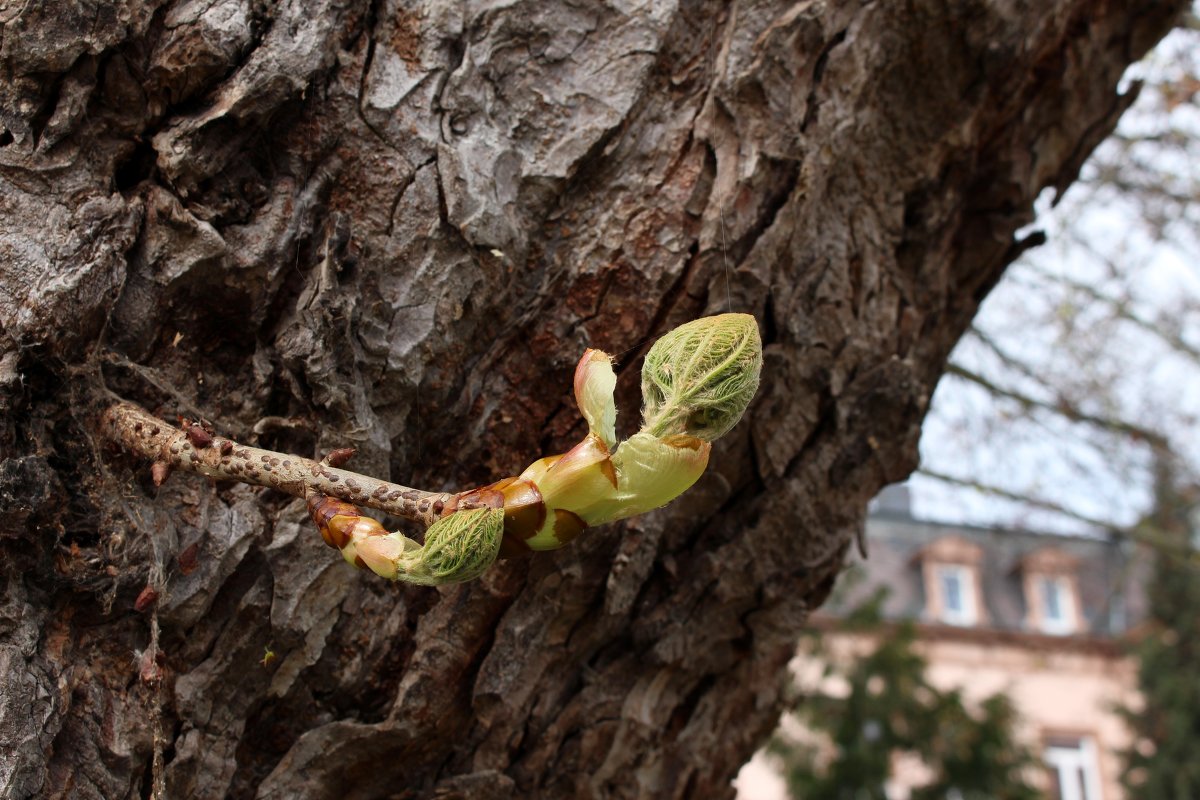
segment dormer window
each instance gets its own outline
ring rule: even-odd
[[[1021,564],[1027,611],[1026,624],[1029,629],[1052,635],[1069,635],[1079,632],[1083,625],[1079,614],[1078,593],[1076,577],[1077,559],[1054,547],[1039,549],[1022,559]]]
[[[940,621],[952,625],[969,626],[977,624],[977,617],[975,599],[975,589],[973,571],[966,566],[939,564],[934,567],[941,598]]]
[[[1061,576],[1042,576],[1036,580],[1042,605],[1041,612],[1041,628],[1043,632],[1058,635],[1073,633],[1075,629],[1075,618],[1072,592],[1066,578]]]
[[[922,572],[925,591],[925,617],[928,621],[964,627],[986,624],[987,616],[981,591],[979,568],[983,553],[980,546],[960,536],[952,535],[941,538],[922,549],[918,555]]]

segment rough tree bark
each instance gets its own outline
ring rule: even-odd
[[[433,0],[56,0],[0,4],[0,410],[0,795],[7,797],[730,797],[729,779],[776,722],[785,664],[806,614],[826,596],[873,492],[913,470],[920,422],[947,355],[987,291],[1028,241],[1014,240],[1041,188],[1063,189],[1132,98],[1116,91],[1123,69],[1166,31],[1182,0],[999,2],[437,2]],[[178,475],[155,492],[145,465],[101,447],[95,414],[114,394],[173,415],[205,416],[223,433],[305,456],[356,445],[355,469],[430,489],[463,488],[507,475],[577,439],[583,427],[570,397],[571,368],[586,345],[622,354],[622,424],[637,419],[637,359],[654,335],[697,315],[731,308],[757,314],[767,347],[762,390],[746,421],[715,448],[712,468],[683,502],[626,524],[597,529],[559,553],[500,563],[478,583],[439,590],[399,587],[347,568],[305,519],[301,503],[266,490]]]

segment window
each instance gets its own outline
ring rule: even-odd
[[[1081,574],[1081,558],[1058,547],[1051,546],[1040,548],[1024,556],[1020,562],[1027,611],[1025,621],[1026,629],[1053,635],[1068,635],[1080,632],[1085,616],[1082,612],[1081,600],[1076,577]]]
[[[1047,740],[1044,758],[1050,772],[1050,797],[1056,800],[1100,800],[1099,780],[1096,759],[1095,745],[1090,738],[1052,737]]]
[[[1041,576],[1036,579],[1037,593],[1040,604],[1040,627],[1043,632],[1058,635],[1070,634],[1075,631],[1075,612],[1072,591],[1067,579],[1061,576]]]
[[[988,611],[981,592],[980,566],[984,559],[984,551],[980,545],[958,534],[950,534],[932,541],[917,552],[915,560],[919,558],[925,602],[923,617],[927,621],[959,626],[986,626],[988,622]]]
[[[954,625],[968,626],[976,624],[977,618],[974,581],[972,572],[968,567],[960,565],[939,565],[935,567],[937,585],[940,595],[940,621]]]

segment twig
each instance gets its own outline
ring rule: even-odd
[[[444,509],[456,495],[423,491],[384,481],[306,458],[242,445],[223,437],[212,435],[197,424],[185,423],[183,428],[177,428],[153,416],[140,407],[129,402],[119,402],[107,408],[101,417],[101,430],[107,438],[134,453],[154,461],[155,482],[160,483],[171,469],[179,469],[221,480],[232,480],[265,486],[302,498],[309,490],[429,525],[441,517]]]
[[[1056,502],[1001,488],[990,484],[986,484],[967,478],[954,476],[923,466],[918,469],[919,473],[936,480],[956,486],[973,489],[982,493],[1025,504],[1031,507],[1058,514],[1106,532],[1125,533],[1127,529],[1113,524],[1109,521],[1078,512]]]
[[[1123,320],[1156,337],[1181,355],[1200,365],[1200,349],[1185,340],[1180,332],[1168,329],[1169,321],[1156,323],[1137,314],[1132,308],[1129,299],[1114,297],[1088,284],[1035,267],[1033,268],[1047,280],[1056,282],[1068,288],[1086,295],[1092,300],[1107,305],[1119,319]],[[1075,242],[1104,264],[1112,274],[1119,274],[1122,268],[1080,236]]]
[[[642,430],[618,444],[615,433],[615,374],[609,354],[587,349],[577,366],[573,380],[576,400],[590,430],[583,440],[564,454],[540,458],[519,475],[456,494],[439,494],[412,489],[339,469],[354,452],[346,447],[327,454],[321,462],[246,446],[214,435],[209,425],[181,420],[179,429],[122,400],[104,408],[98,428],[106,439],[153,461],[150,474],[159,486],[174,467],[214,478],[264,485],[305,499],[310,515],[326,543],[340,551],[345,561],[389,579],[434,586],[469,581],[481,575],[499,556],[561,548],[591,526],[619,521],[663,506],[694,485],[707,467],[713,441],[738,423],[758,388],[762,365],[762,347],[757,322],[751,315],[728,313],[691,321],[663,335],[646,355],[642,384],[653,388],[645,399]],[[363,515],[355,505],[371,506],[427,525],[423,543],[384,529],[378,521]]]
[[[947,366],[946,373],[978,385],[995,396],[1002,397],[1015,401],[1027,409],[1037,408],[1059,415],[1072,422],[1090,425],[1099,429],[1141,440],[1156,451],[1171,452],[1170,444],[1162,434],[1128,421],[1092,414],[1081,410],[1065,398],[1059,397],[1053,402],[1032,397],[1012,389],[1003,387],[981,375],[960,365],[952,363]]]
[[[921,475],[952,485],[973,489],[979,492],[1019,503],[1066,517],[1088,525],[1110,536],[1124,537],[1141,544],[1149,546],[1164,554],[1200,569],[1200,553],[1186,542],[1180,542],[1178,537],[1172,537],[1150,521],[1144,520],[1129,526],[1123,526],[1073,510],[1059,503],[1009,490],[967,478],[955,476],[922,466],[917,470]]]

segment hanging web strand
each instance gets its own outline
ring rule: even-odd
[[[724,213],[724,198],[720,193],[721,191],[718,186],[718,193],[719,217],[723,260],[726,286],[727,300],[727,313],[732,313],[731,288],[731,272],[728,259],[725,228]]]
[[[719,227],[722,257],[726,287],[727,303],[726,313],[732,313],[731,284],[731,271],[728,258],[724,212],[725,199],[721,182],[717,179],[719,175],[719,164],[718,162],[714,179],[716,183]],[[708,56],[709,76],[709,93],[710,99],[716,90],[715,49],[717,45],[717,22],[719,15],[713,15]],[[716,154],[714,149],[714,159]]]

